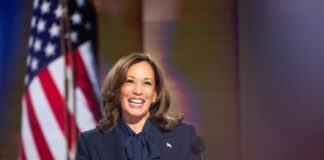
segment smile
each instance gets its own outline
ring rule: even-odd
[[[142,106],[143,105],[145,101],[142,99],[138,99],[132,98],[127,101],[131,104],[130,105],[137,107]]]

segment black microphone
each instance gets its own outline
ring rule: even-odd
[[[204,154],[203,153],[205,148],[204,143],[204,141],[201,137],[197,136],[193,139],[191,146],[193,151],[193,152],[200,155],[202,159],[203,160],[205,160]]]

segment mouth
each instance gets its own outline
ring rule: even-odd
[[[134,107],[140,107],[144,104],[145,100],[136,98],[132,98],[128,99],[129,104]]]

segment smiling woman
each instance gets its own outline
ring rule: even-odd
[[[147,54],[143,53],[135,53],[124,57],[119,60],[108,73],[104,81],[101,94],[103,103],[104,117],[99,123],[98,127],[89,131],[84,132],[79,135],[77,154],[77,159],[96,159],[119,160],[149,160],[153,159],[170,160],[177,159],[177,160],[200,159],[199,155],[194,153],[191,147],[191,143],[196,134],[194,126],[183,122],[183,114],[174,114],[169,112],[170,102],[170,96],[165,86],[163,74],[156,62]]]
[[[145,61],[134,64],[127,70],[126,80],[121,88],[121,92],[122,112],[123,117],[130,127],[135,133],[139,133],[144,125],[146,120],[150,116],[149,107],[156,98],[154,72],[151,66]]]

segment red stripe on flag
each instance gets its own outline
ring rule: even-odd
[[[31,100],[30,94],[29,91],[27,91],[25,97],[27,109],[28,118],[34,141],[37,147],[37,149],[41,159],[44,159],[49,160],[54,159],[53,156],[50,151],[45,139],[38,121],[35,114]]]
[[[85,96],[86,99],[90,110],[91,110],[94,116],[96,121],[98,121],[100,118],[99,105],[96,95],[94,91],[95,91],[93,87],[90,79],[84,64],[80,56],[80,54],[79,50],[75,50],[74,53],[75,62],[74,60],[76,70],[75,71],[75,77],[77,85],[79,86]]]
[[[25,150],[22,139],[22,136],[20,136],[20,148],[19,146],[20,153],[19,158],[20,156],[20,160],[26,160],[26,155]]]
[[[68,142],[69,142],[68,146],[69,150],[70,150],[75,142],[75,133],[74,135],[75,130],[76,130],[74,126],[75,126],[74,119],[72,116],[67,117],[69,118],[69,120],[68,125],[69,123],[68,132]]]
[[[42,88],[45,88],[44,91],[47,99],[52,111],[53,112],[58,123],[60,127],[63,134],[65,134],[64,132],[65,128],[64,123],[65,125],[65,105],[64,100],[62,96],[59,92],[59,91],[55,85],[55,83],[53,79],[50,74],[48,69],[44,69],[39,75],[40,82],[42,86]]]
[[[46,88],[45,93],[52,110],[55,115],[57,121],[58,121],[62,131],[64,135],[66,135],[68,140],[69,149],[73,148],[72,147],[76,142],[76,137],[78,133],[79,129],[77,125],[76,127],[75,120],[74,114],[66,111],[64,106],[65,106],[63,97],[62,96],[55,85],[55,83],[52,78],[50,73],[49,70],[45,69],[39,74],[39,78],[43,88]],[[67,135],[64,133],[65,127],[65,121],[67,118],[68,122],[68,133]],[[67,115],[66,119],[65,120],[64,116],[66,113]]]
[[[79,128],[76,124],[75,117],[73,115],[69,114],[68,117],[69,120],[68,124],[69,122],[68,133],[68,142],[69,142],[68,146],[70,150],[75,146],[72,145],[75,145],[77,141],[77,136],[79,133]]]

